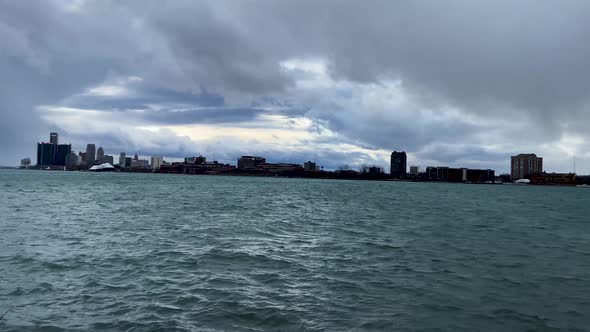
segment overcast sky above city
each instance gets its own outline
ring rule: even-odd
[[[590,42],[590,1],[347,1],[343,0],[243,1],[0,1],[0,165],[17,165],[21,158],[31,157],[35,163],[36,141],[48,141],[49,131],[59,131],[61,143],[71,143],[76,151],[93,142],[115,156],[122,152],[177,158],[197,154],[232,163],[242,154],[264,155],[271,162],[301,162],[311,159],[331,169],[348,163],[353,168],[363,163],[388,166],[391,150],[407,150],[409,164],[459,166],[496,169],[497,173],[508,172],[511,154],[534,152],[543,157],[546,171],[571,171],[574,152],[577,157],[577,173],[590,173]]]

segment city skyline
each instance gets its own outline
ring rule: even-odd
[[[86,143],[86,151],[80,151],[76,154],[70,144],[58,144],[59,132],[50,132],[49,141],[41,141],[37,143],[37,166],[48,166],[43,157],[44,147],[60,146],[68,149],[62,152],[61,160],[56,155],[58,150],[52,151],[53,156],[49,160],[56,166],[66,166],[71,163],[69,153],[78,161],[73,165],[89,166],[107,163],[124,167],[129,167],[132,161],[139,161],[142,167],[157,165],[154,169],[158,169],[164,163],[185,161],[196,158],[206,158],[198,152],[191,157],[173,158],[162,155],[148,155],[135,153],[133,158],[127,156],[127,151],[116,153],[108,154],[102,146],[91,143]],[[390,174],[395,178],[404,178],[408,174],[415,176],[418,172],[428,174],[430,169],[469,169],[463,165],[419,165],[415,163],[408,163],[406,151],[393,151],[390,155],[389,168],[379,164],[363,164],[351,166],[345,163],[335,168],[326,167],[319,161],[283,160],[277,161],[280,163],[305,165],[309,163],[322,170],[332,170],[343,169],[366,171],[370,169],[380,169]],[[524,178],[536,173],[542,173],[546,171],[543,166],[543,158],[533,153],[520,153],[515,156],[510,156],[510,167],[508,172],[501,172],[497,174],[509,175],[512,180]],[[253,159],[247,163],[266,163],[266,158],[258,156],[240,154],[232,160],[213,160],[222,164],[232,164],[235,160],[235,166],[240,169],[240,162],[246,158]],[[20,159],[20,167],[26,164],[31,165],[31,158]],[[551,169],[549,173],[576,174],[572,171],[560,172]],[[483,166],[482,170],[493,170]],[[56,163],[58,159],[62,161]],[[325,162],[329,165],[330,161]],[[43,163],[39,164],[42,159]]]
[[[346,179],[380,179],[422,181],[460,182],[469,183],[498,183],[509,182],[525,179],[535,184],[557,184],[570,185],[576,183],[576,173],[572,172],[563,173],[552,171],[547,172],[543,167],[543,158],[533,153],[522,153],[510,157],[511,168],[510,173],[496,174],[495,170],[489,168],[477,169],[462,166],[458,167],[444,165],[420,167],[420,165],[410,165],[408,174],[407,152],[403,151],[393,151],[390,156],[390,164],[389,173],[383,166],[362,164],[357,170],[346,165],[341,166],[336,170],[330,170],[316,161],[270,162],[264,156],[240,155],[235,163],[209,160],[203,155],[184,157],[182,161],[176,160],[166,160],[160,155],[153,155],[148,158],[140,158],[136,152],[133,157],[126,157],[126,152],[121,152],[117,161],[115,156],[106,154],[101,145],[96,150],[96,144],[90,143],[86,144],[86,152],[80,151],[76,154],[71,148],[71,144],[58,144],[59,133],[51,131],[49,142],[37,142],[37,165],[32,165],[30,158],[21,159],[19,167],[24,168],[78,171],[82,170],[99,171],[120,171],[143,172],[148,171],[162,173],[248,175],[267,175],[297,177],[322,177]],[[582,176],[581,181],[588,177]]]
[[[419,165],[444,165],[494,169],[507,174],[510,170],[509,157],[519,153],[535,153],[545,157],[545,168],[561,172],[571,171],[575,153],[578,173],[590,174],[590,155],[586,79],[590,65],[590,49],[584,39],[589,23],[576,16],[590,5],[577,1],[561,6],[529,0],[516,4],[504,1],[488,7],[461,0],[451,8],[444,3],[412,4],[389,2],[363,3],[359,2],[261,1],[254,7],[221,0],[167,6],[96,2],[10,2],[2,4],[0,38],[5,53],[0,56],[3,89],[0,93],[0,165],[14,165],[30,155],[30,146],[45,139],[47,132],[60,132],[59,141],[67,140],[78,151],[91,141],[113,154],[123,151],[180,158],[192,154],[215,155],[215,159],[228,161],[245,152],[287,162],[307,159],[331,161],[327,168],[376,164],[388,168],[391,150],[408,151],[408,162]],[[362,13],[360,21],[351,19]]]

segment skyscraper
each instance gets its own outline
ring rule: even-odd
[[[96,149],[95,144],[87,144],[86,153],[86,162],[88,166],[92,166],[95,163],[96,159],[96,152],[95,154]]]
[[[97,161],[102,162],[102,160],[105,154],[103,148],[101,147],[100,146],[97,150],[96,156],[96,160],[99,160]]]
[[[50,135],[50,144],[59,144],[58,135],[58,133],[56,132],[51,132]]]
[[[38,143],[37,146],[37,165],[40,166],[53,166],[54,154],[54,150],[55,144],[47,143],[42,142],[44,143]]]
[[[120,154],[119,161],[119,166],[124,167],[125,167],[126,154],[125,152],[121,152]]]
[[[511,156],[511,178],[514,180],[523,179],[529,177],[530,175],[543,172],[543,158],[538,157],[534,154],[520,154],[515,156]]]
[[[390,173],[392,178],[401,178],[407,176],[407,156],[404,151],[400,152],[394,151],[391,155]]]
[[[53,131],[50,135],[50,142],[48,143],[43,142],[37,144],[37,166],[66,166],[66,159],[67,155],[71,152],[71,144],[57,144],[58,140],[58,134]]]
[[[53,164],[56,166],[64,166],[66,165],[67,157],[71,152],[71,145],[69,144],[56,144],[58,145],[54,145],[55,149],[55,152]]]

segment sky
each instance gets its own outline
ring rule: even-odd
[[[533,152],[544,158],[545,171],[572,172],[575,154],[578,173],[590,174],[590,42],[590,1],[497,0],[488,2],[465,0],[433,1],[264,0],[158,1],[64,1],[0,0],[0,165],[17,165],[23,157],[36,158],[36,142],[49,140],[49,131],[60,132],[60,143],[71,143],[74,150],[84,150],[87,142],[102,146],[107,154],[161,155],[171,160],[199,154],[233,164],[240,155],[261,155],[271,162],[303,162],[310,159],[331,170],[345,165],[353,169],[363,164],[388,167],[391,151],[407,151],[409,164],[423,166],[453,166],[495,169],[497,173],[509,172],[510,155]]]

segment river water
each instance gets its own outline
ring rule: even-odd
[[[0,170],[0,315],[11,306],[15,307],[0,321],[0,331],[432,331],[588,331],[590,324],[590,191],[581,188],[321,180],[274,178]]]

